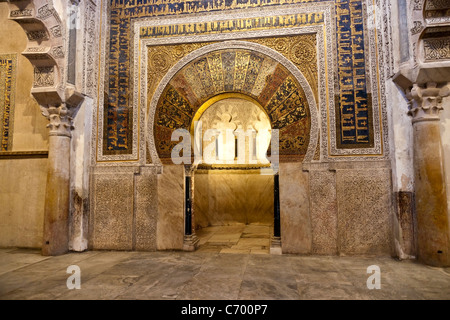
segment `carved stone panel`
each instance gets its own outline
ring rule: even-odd
[[[133,220],[133,206],[134,190],[133,186],[134,176],[133,168],[116,168],[109,171],[96,169],[92,176],[92,207],[90,225],[90,242],[89,246],[93,249],[128,250],[132,250]]]
[[[50,27],[50,31],[53,37],[57,38],[62,36],[61,27],[60,25],[57,25],[55,26],[51,28]]]
[[[44,20],[51,16],[52,14],[52,10],[54,10],[55,9],[50,9],[49,4],[45,4],[44,6],[40,7],[37,11],[37,18]]]
[[[280,163],[280,206],[282,253],[291,253],[302,254],[311,253],[312,235],[309,202],[309,187],[308,189],[309,180],[308,173],[302,171],[300,163]]]
[[[155,170],[153,167],[144,167],[140,169],[140,174],[136,176],[136,195],[135,230],[135,250],[153,251],[156,250],[156,235],[157,213],[157,178]]]
[[[317,254],[337,254],[337,208],[335,172],[324,170],[319,171],[310,171],[310,193],[311,213],[312,235],[312,253]]]
[[[184,170],[183,166],[171,165],[165,165],[163,168],[162,174],[158,175],[157,181],[158,209],[157,238],[157,250],[179,249],[183,249],[184,231]]]
[[[416,21],[412,22],[414,23],[413,29],[412,27],[411,30],[412,35],[414,35],[420,33],[424,28],[424,27],[421,21]]]
[[[38,67],[36,66],[34,70],[34,82],[33,86],[36,87],[53,87],[55,83],[54,66],[48,66]]]
[[[338,238],[339,240],[338,249],[341,254],[389,254],[391,251],[392,218],[391,213],[391,192],[390,169],[345,169],[347,170],[336,170],[337,203],[338,207]]]
[[[437,39],[424,39],[424,48],[425,60],[429,61],[436,60],[445,60],[450,59],[450,38],[441,38]]]
[[[32,41],[39,41],[48,40],[48,35],[46,31],[44,30],[39,30],[35,31],[30,31],[26,33],[29,40]]]
[[[423,1],[425,0],[412,0],[413,6],[413,10],[422,10]]]
[[[62,46],[57,46],[59,47],[53,47],[51,51],[51,55],[56,59],[64,58],[64,50]]]

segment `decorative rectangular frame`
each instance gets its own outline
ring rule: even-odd
[[[142,165],[146,163],[146,126],[148,122],[146,115],[147,105],[146,86],[147,46],[154,45],[207,41],[242,40],[249,38],[302,34],[316,32],[318,36],[319,92],[320,120],[319,125],[322,129],[320,134],[321,152],[321,161],[381,160],[387,158],[389,153],[387,129],[387,118],[384,91],[384,69],[379,67],[379,62],[383,63],[384,55],[383,50],[377,43],[379,37],[377,28],[368,29],[365,22],[364,27],[366,46],[365,52],[367,92],[372,93],[374,147],[368,148],[338,149],[336,139],[336,120],[334,100],[334,95],[337,84],[335,80],[337,73],[337,57],[334,48],[335,40],[335,1],[325,1],[321,2],[311,2],[293,5],[285,5],[220,12],[195,13],[187,15],[169,16],[159,16],[132,20],[132,43],[130,55],[135,58],[131,65],[131,85],[133,93],[133,150],[132,154],[112,155],[103,155],[103,119],[104,115],[103,106],[103,96],[98,96],[98,109],[94,121],[97,125],[94,132],[96,151],[92,154],[97,155],[93,163],[100,163],[108,165],[115,165],[126,162],[133,165]],[[228,19],[232,20],[241,17],[245,18],[291,14],[297,12],[320,12],[320,10],[328,15],[322,28],[323,36],[318,27],[310,27],[287,28],[205,35],[143,39],[139,38],[139,28],[143,26],[166,25],[190,22],[201,22]],[[105,73],[107,59],[104,54],[109,49],[107,9],[109,4],[102,4],[101,43],[100,57],[101,62],[99,86],[99,93],[104,91],[106,82]],[[367,7],[379,6],[382,0],[363,0],[364,10],[364,19],[376,19],[376,16],[367,16]],[[321,47],[326,49],[326,58]],[[372,25],[377,25],[375,20]],[[326,77],[320,76],[326,73]]]
[[[3,90],[0,90],[3,94],[0,105],[0,126],[1,142],[0,151],[12,151],[13,137],[14,117],[17,70],[17,54],[0,54],[0,68],[5,69],[5,72],[0,72],[1,77],[0,82]]]

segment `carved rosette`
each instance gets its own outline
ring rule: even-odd
[[[56,106],[41,107],[42,113],[50,122],[47,126],[49,129],[49,136],[62,136],[71,137],[71,131],[74,129],[73,124],[73,120],[71,112],[69,108],[63,103],[62,105]]]
[[[409,109],[408,115],[413,116],[412,122],[429,121],[439,120],[439,111],[443,109],[442,102],[442,98],[448,96],[450,93],[450,89],[448,85],[439,87],[436,83],[427,83],[426,86],[421,86],[415,83],[410,91],[408,89],[407,96],[409,100]]]

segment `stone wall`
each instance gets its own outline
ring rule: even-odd
[[[47,172],[47,158],[29,159],[0,159],[0,237],[0,247],[28,247],[37,248],[41,247],[43,234],[43,224],[45,191]]]
[[[282,248],[283,253],[340,255],[393,255],[393,218],[391,172],[388,161],[372,161],[368,162],[323,163],[310,164],[290,163],[280,163],[280,199]],[[90,227],[90,248],[95,249],[136,250],[179,250],[183,249],[184,225],[184,167],[179,165],[164,165],[160,173],[153,166],[137,167],[96,167],[91,176],[92,197]],[[273,223],[273,177],[254,173],[241,174],[221,170],[203,170],[194,174],[194,219],[196,226],[223,225],[242,223]]]
[[[199,227],[253,223],[273,225],[273,175],[261,175],[259,170],[214,170],[208,171],[204,170],[195,173],[194,207],[195,217],[195,224]]]
[[[156,201],[157,181],[154,167],[124,167],[96,167],[91,174],[91,212],[89,224],[89,248],[94,249],[131,250],[143,250],[150,251],[156,249],[156,220],[158,207]]]
[[[280,207],[281,233],[282,249],[283,253],[311,253],[312,238],[310,213],[309,192],[309,177],[308,173],[302,171],[302,167],[301,163],[281,163],[279,176],[280,190]]]
[[[312,242],[311,254],[321,254],[357,255],[362,254],[389,255],[393,254],[393,216],[391,191],[391,171],[388,162],[348,162],[344,163],[315,164],[305,165],[304,168],[309,171]]]
[[[336,178],[338,217],[338,252],[341,254],[391,254],[391,236],[392,230],[391,199],[390,192],[391,188],[390,173],[390,168],[361,169],[357,168],[349,169],[336,169]]]
[[[180,165],[165,165],[162,170],[162,174],[159,174],[157,178],[157,198],[156,200],[158,212],[157,229],[157,250],[176,249],[182,249],[184,236],[184,166]]]
[[[16,56],[15,89],[14,102],[11,106],[10,130],[9,135],[10,148],[4,151],[12,154],[5,157],[0,153],[0,241],[0,247],[10,246],[29,247],[41,248],[43,228],[44,202],[47,176],[47,162],[46,153],[48,146],[47,120],[41,116],[39,107],[30,94],[33,81],[33,65],[20,53],[25,50],[27,43],[27,36],[21,27],[15,22],[7,19],[9,12],[8,5],[0,2],[0,41],[1,45],[0,54],[12,54]]]
[[[312,247],[311,252],[314,254],[327,254],[332,255],[338,253],[337,241],[338,237],[337,230],[337,207],[336,184],[336,177],[335,172],[328,170],[327,166],[323,166],[310,171],[310,201],[312,205],[310,213],[311,215],[312,239]]]

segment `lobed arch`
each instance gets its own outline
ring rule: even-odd
[[[262,107],[258,101],[247,95],[242,93],[232,92],[222,93],[212,97],[205,102],[198,108],[193,117],[189,129],[189,131],[193,136],[194,132],[195,122],[199,120],[205,111],[215,103],[225,99],[234,98],[246,100],[251,102],[258,107],[261,111],[265,113],[268,118],[269,116],[266,110]]]

